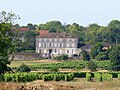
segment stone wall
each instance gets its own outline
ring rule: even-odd
[[[42,56],[38,53],[15,53],[14,55],[14,59],[12,60],[38,60],[42,58]]]

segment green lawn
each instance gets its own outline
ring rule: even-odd
[[[7,66],[13,67],[17,67],[21,65],[23,63],[27,65],[32,65],[43,64],[47,64],[56,63],[60,63],[60,61],[48,60],[37,60],[33,61],[12,61],[10,65]]]

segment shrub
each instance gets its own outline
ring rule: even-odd
[[[54,81],[57,81],[64,80],[64,75],[60,74],[54,74]]]
[[[50,69],[51,72],[57,72],[59,68],[56,66],[52,66]]]
[[[67,55],[62,55],[62,60],[66,61],[67,59],[68,61],[68,55],[66,54]]]
[[[88,69],[90,69],[92,71],[96,71],[97,66],[94,61],[89,61],[88,64]]]
[[[90,56],[88,55],[87,51],[83,51],[81,52],[83,60],[85,61],[89,61],[90,60]]]
[[[103,73],[102,76],[102,81],[112,81],[112,74],[107,73]]]
[[[66,54],[62,54],[64,55],[54,57],[55,60],[64,60],[64,61],[68,60],[68,55]]]
[[[118,74],[118,78],[120,81],[120,74]]]
[[[22,64],[17,68],[17,72],[30,72],[31,71],[29,67],[23,63],[24,64]]]
[[[92,78],[90,73],[86,73],[86,77],[87,81],[91,81]]]
[[[47,74],[43,75],[43,80],[45,81],[49,81],[53,80],[54,76],[53,74]]]
[[[107,56],[106,52],[100,52],[96,57],[97,60],[108,60],[108,54]]]
[[[86,72],[75,72],[74,75],[76,78],[85,78],[86,76]]]
[[[102,75],[99,73],[94,73],[94,77],[95,81],[101,82],[102,80]]]
[[[65,81],[70,81],[74,79],[74,73],[68,73],[70,74],[66,74],[65,77]]]

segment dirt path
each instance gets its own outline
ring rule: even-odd
[[[52,83],[50,85],[50,82],[46,82],[48,83],[44,82],[37,81],[33,82],[24,84],[20,83],[0,83],[0,90],[98,90],[94,88],[88,88],[90,89],[82,87],[78,87],[70,85],[63,85]]]

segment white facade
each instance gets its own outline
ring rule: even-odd
[[[72,38],[70,37],[66,38],[68,37],[63,38],[59,37],[60,38],[53,38],[55,37],[51,38],[40,37],[36,37],[36,53],[39,53],[45,55],[50,55],[55,56],[59,55],[66,54],[69,56],[72,56],[73,54],[77,54],[77,50],[78,40],[77,38]]]

